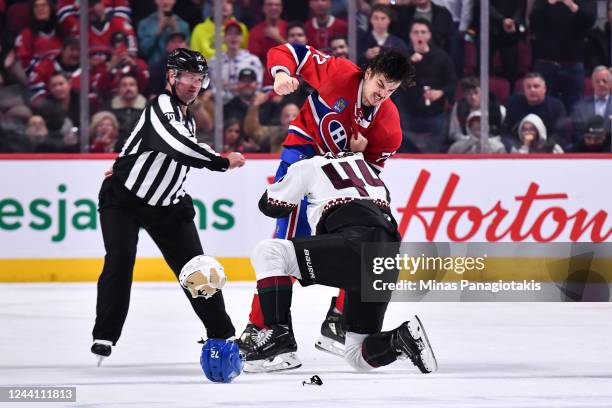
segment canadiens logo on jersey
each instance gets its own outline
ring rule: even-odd
[[[320,120],[319,127],[319,131],[323,141],[329,151],[336,153],[340,151],[347,150],[348,144],[348,135],[347,131],[339,119],[338,115],[334,112],[329,112]]]
[[[314,114],[317,119],[318,125],[318,132],[326,150],[335,153],[342,151],[347,150],[349,145],[348,141],[351,134],[352,130],[348,124],[350,120],[346,110],[342,113],[337,113],[335,107],[347,102],[342,98],[338,99],[333,108],[326,104],[324,100],[320,97],[316,91],[313,91],[308,99]]]

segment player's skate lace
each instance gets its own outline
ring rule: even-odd
[[[255,346],[257,337],[260,331],[255,325],[249,322],[243,332],[240,336],[236,341],[242,351],[246,352],[251,349]]]

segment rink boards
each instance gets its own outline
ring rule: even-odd
[[[612,196],[608,175],[612,173],[612,158],[608,155],[581,157],[563,156],[526,158],[517,156],[491,157],[404,156],[390,160],[382,175],[391,193],[393,210],[405,241],[468,242],[610,242],[612,233],[609,215],[612,208]],[[0,282],[57,281],[94,281],[100,272],[104,253],[96,208],[98,191],[105,171],[112,163],[112,156],[82,156],[0,156],[0,168],[4,176],[0,196]],[[226,173],[191,170],[186,186],[196,205],[196,223],[206,252],[222,259],[230,280],[250,280],[254,278],[248,259],[251,250],[258,241],[272,236],[275,223],[258,212],[257,202],[277,167],[278,160],[270,155],[255,159],[251,157],[244,168]],[[161,258],[158,250],[146,234],[141,233],[135,280],[174,280]]]

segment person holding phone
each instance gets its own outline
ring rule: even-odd
[[[189,40],[190,31],[188,23],[173,12],[173,10],[176,0],[154,0],[158,10],[151,14],[140,22],[138,25],[137,33],[140,52],[149,65],[155,64],[166,56],[165,45],[170,34],[178,32],[182,33]]]
[[[116,32],[111,38],[111,52],[106,63],[106,72],[99,82],[105,97],[108,98],[118,94],[121,78],[126,75],[132,75],[138,80],[138,88],[147,95],[150,73],[147,63],[136,55],[130,52],[127,37],[122,32]]]

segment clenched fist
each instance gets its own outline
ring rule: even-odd
[[[297,79],[290,76],[286,73],[282,71],[278,71],[275,75],[274,80],[274,90],[277,94],[282,95],[287,95],[297,90],[299,86],[299,82]]]
[[[366,148],[368,143],[368,140],[359,132],[356,138],[351,138],[350,141],[350,148],[352,152],[361,152],[365,151]]]
[[[231,152],[233,153],[229,153],[227,157],[229,161],[229,169],[233,169],[238,167],[242,167],[245,163],[246,160],[242,154],[238,152]]]

